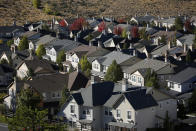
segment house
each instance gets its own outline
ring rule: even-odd
[[[92,54],[91,53],[96,51],[98,48],[99,47],[88,45],[81,45],[67,52],[66,53],[66,61],[67,63],[71,63],[71,65],[75,68],[77,68],[80,61],[83,56],[88,56],[88,54]],[[67,66],[69,68],[70,65],[64,65]]]
[[[112,63],[113,60],[116,60],[117,64],[120,64],[125,61],[131,58],[132,57],[131,55],[123,54],[122,52],[118,51],[114,51],[110,53],[105,55],[105,56],[100,57],[92,61],[92,68],[91,73],[95,76],[99,76],[100,78],[104,78],[105,74],[106,73],[108,68]]]
[[[125,80],[126,78],[130,84],[140,86],[144,86],[145,80],[145,76],[147,72],[148,69],[150,69],[156,72],[158,78],[161,86],[165,86],[166,84],[166,80],[172,76],[175,72],[174,65],[172,65],[169,63],[158,60],[146,58],[147,59],[142,60],[131,66],[130,67],[123,70]]]
[[[168,109],[169,114],[172,114],[171,120],[176,120],[176,109],[174,108],[176,105],[176,101],[169,97],[164,94],[160,95],[154,92],[153,93],[144,87],[144,88],[127,85],[125,81],[121,83],[117,83],[115,84],[111,82],[106,82],[96,83],[92,82],[87,88],[84,88],[79,91],[72,94],[62,108],[58,115],[63,117],[75,127],[82,131],[89,130],[124,130],[143,131],[147,129],[147,128],[151,128],[161,126],[160,123],[163,123],[163,120]],[[160,109],[158,104],[162,104],[163,108]],[[161,120],[156,116],[158,115],[163,119]],[[162,113],[164,115],[162,118]]]
[[[55,40],[50,43],[50,44],[45,47],[46,51],[46,55],[42,57],[45,59],[53,61],[51,62],[56,62],[57,57],[60,51],[64,51],[66,52],[71,50],[79,46],[80,44],[79,42],[65,39],[62,40],[58,39],[59,40]]]
[[[53,41],[57,40],[57,38],[55,37],[50,36],[52,35],[45,35],[33,41],[30,41],[29,44],[29,49],[32,50],[36,50],[40,44],[41,45],[47,46],[47,44],[49,44]]]
[[[167,79],[167,85],[170,89],[180,93],[186,93],[186,92],[191,90],[195,88],[196,86],[195,84],[196,80],[196,68],[191,67],[187,67],[187,68],[176,74],[171,77],[172,78]]]
[[[135,23],[139,25],[143,24],[146,23],[144,24],[150,23],[156,18],[153,16],[151,16],[147,14],[144,16],[138,16],[132,17],[130,21],[131,23]]]
[[[192,52],[193,48],[193,47],[195,36],[196,35],[190,34],[186,35],[185,35],[177,39],[176,40],[177,46],[180,46],[186,48],[186,50],[190,49]]]
[[[6,108],[14,111],[16,108],[16,99],[18,92],[19,94],[21,90],[24,86],[24,81],[18,80],[15,78],[14,77],[14,81],[7,87],[8,91],[8,95],[4,98],[4,103],[6,106]]]
[[[160,27],[171,28],[174,26],[175,26],[175,18],[171,17],[169,18],[165,18],[154,20],[154,22],[156,26],[162,28]]]
[[[196,16],[192,16],[190,20],[190,21],[192,24],[192,25],[196,26]]]
[[[31,31],[38,31],[42,29],[43,23],[41,22],[37,22],[39,23],[33,23],[28,26],[28,30]]]
[[[180,32],[170,31],[159,31],[155,33],[156,34],[151,35],[151,39],[155,45],[159,45],[160,44],[159,40],[161,40],[161,37],[164,36],[165,36],[166,42],[171,41],[177,39],[183,35],[184,34],[178,33]]]
[[[12,81],[12,80],[14,73],[14,69],[13,69],[7,65],[3,64],[0,64],[0,87],[7,87]]]
[[[23,33],[24,33],[24,28],[20,26],[17,26],[15,23],[11,26],[0,26],[0,38],[4,39],[2,38],[8,39],[19,36]]]
[[[52,66],[48,61],[44,60],[39,60],[38,58],[31,56],[28,57],[30,58],[26,59],[19,64],[18,64],[16,68],[17,72],[17,77],[21,78],[19,79],[24,79],[26,77],[30,77],[28,76],[33,74],[36,75],[48,74],[52,74],[56,72],[53,68]]]
[[[15,37],[14,39],[14,43],[17,47],[18,46],[22,37],[26,36],[29,41],[38,39],[41,35],[40,33],[33,31],[28,31],[22,34],[18,37]]]

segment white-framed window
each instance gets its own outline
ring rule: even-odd
[[[131,111],[127,111],[127,119],[131,119]]]
[[[105,112],[104,110],[105,114],[104,112],[105,116],[112,116],[112,109],[107,107],[105,107]]]
[[[83,114],[86,115],[90,115],[90,109],[86,108],[88,109],[83,110]]]
[[[117,114],[116,115],[118,118],[121,117],[121,111],[118,109],[116,110]]]
[[[75,105],[70,105],[70,113],[75,113]]]
[[[174,88],[174,83],[172,82],[170,82],[170,88]]]
[[[136,82],[136,76],[134,75],[132,75],[132,81],[135,82]]]
[[[138,83],[142,83],[142,81],[141,77],[138,77]]]

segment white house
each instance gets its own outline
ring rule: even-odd
[[[185,35],[181,37],[176,40],[177,46],[181,46],[182,47],[186,46],[186,48],[190,49],[192,51],[193,50],[193,46],[195,37],[195,35],[191,34],[187,34],[189,35]]]
[[[74,126],[79,129],[83,131],[96,130],[94,131],[101,130],[124,130],[143,131],[148,128],[159,127],[163,127],[163,120],[166,115],[167,110],[170,116],[171,113],[171,121],[176,120],[176,100],[162,93],[150,89],[150,90],[144,88],[127,85],[125,81],[124,80],[122,84],[118,83],[115,84],[111,82],[107,82],[97,83],[92,82],[90,86],[72,94],[62,108],[58,115],[62,116]],[[159,107],[161,104],[161,108]],[[159,118],[156,117],[159,116]]]
[[[191,90],[195,88],[196,86],[195,81],[196,83],[196,68],[189,67],[176,74],[169,79],[167,81],[167,85],[170,89],[180,93],[186,93],[186,92]]]

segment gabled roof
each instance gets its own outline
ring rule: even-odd
[[[33,77],[31,81],[25,82],[26,83],[32,87],[32,88],[36,89],[39,93],[54,92],[58,91],[62,91],[65,86],[67,82],[67,76],[68,78],[67,74],[63,74],[57,73],[56,74],[46,75],[39,76],[37,77]]]
[[[165,36],[167,41],[168,40],[171,38],[176,38],[174,37],[178,38],[184,35],[178,32],[172,31],[160,31],[158,32],[157,32],[150,37],[158,37]]]
[[[31,36],[32,38],[33,36],[38,34],[41,35],[39,32],[32,31],[28,31],[24,33],[20,36],[25,36],[30,40],[32,40]]]
[[[189,45],[193,45],[194,43],[195,35],[191,34],[187,35],[185,35],[181,37],[178,39],[181,43],[189,46]]]
[[[72,91],[77,90],[79,90],[81,88],[85,88],[87,84],[89,79],[80,72],[75,71],[75,72],[70,73],[68,76],[68,85],[67,86],[68,90]]]
[[[24,28],[20,26],[16,26],[12,25],[14,26],[0,26],[0,33],[13,33],[13,31],[17,30],[21,30],[19,31],[24,32]]]
[[[156,18],[154,16],[146,15],[144,16],[139,16],[134,18],[140,23],[141,22],[150,22]]]
[[[97,59],[102,65],[106,65],[107,66],[111,64],[113,60],[116,60],[117,64],[119,64],[131,58],[132,56],[131,55],[123,54],[122,52],[118,51],[114,51],[110,53]]]
[[[42,44],[43,45],[47,44],[57,39],[58,38],[53,37],[50,35],[45,35],[36,40],[35,44],[38,45]]]
[[[173,76],[171,76],[173,77],[167,80],[170,81],[178,83],[185,83],[192,79],[192,78],[196,77],[196,68],[190,67],[187,68],[178,73]]]
[[[148,108],[153,106],[157,106],[158,105],[154,98],[149,94],[146,94],[146,89],[140,89],[142,90],[137,90],[124,93],[124,94],[126,98],[135,110],[139,110],[144,108]]]
[[[154,70],[155,72],[168,65],[168,63],[165,63],[165,62],[153,59],[151,59],[147,58],[143,60],[138,62],[132,66],[124,70],[123,72],[131,74],[137,70],[139,69],[146,68],[150,68]]]

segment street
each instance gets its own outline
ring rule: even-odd
[[[6,124],[0,123],[0,131],[9,131],[8,128],[8,126]]]

